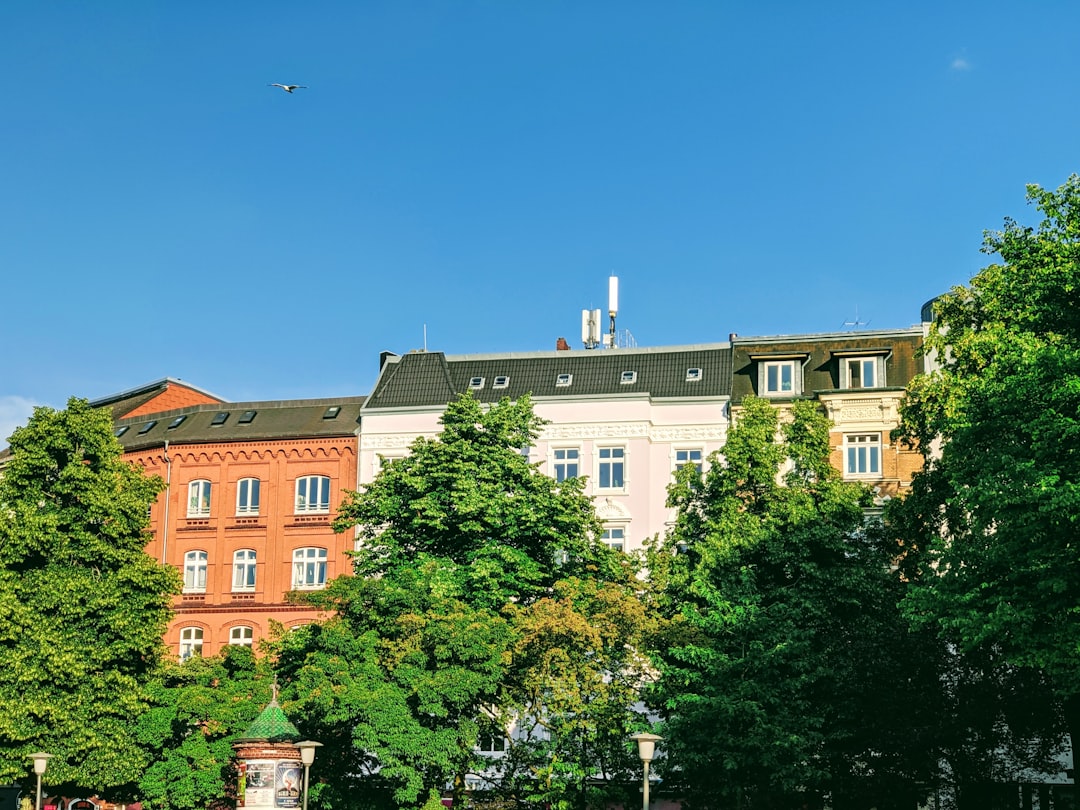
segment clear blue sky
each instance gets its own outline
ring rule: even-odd
[[[1080,3],[656,2],[566,0],[155,3],[7,0],[0,25],[0,300],[0,433],[27,415],[31,403],[61,406],[71,394],[95,398],[169,375],[235,400],[365,394],[374,382],[380,350],[427,347],[452,353],[545,350],[562,334],[578,349],[582,307],[606,307],[607,276],[620,276],[620,326],[644,346],[720,341],[728,336],[837,331],[856,317],[875,329],[916,323],[921,303],[983,267],[982,231],[1000,227],[1005,215],[1035,224],[1023,197],[1026,182],[1055,187],[1080,168]],[[268,82],[309,85],[289,96]]]

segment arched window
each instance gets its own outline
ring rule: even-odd
[[[330,478],[325,476],[310,475],[298,478],[296,484],[295,513],[329,513],[329,500]]]
[[[187,517],[205,517],[210,515],[211,495],[211,482],[207,480],[196,480],[189,483]]]
[[[229,644],[232,645],[245,646],[249,647],[253,646],[253,628],[249,626],[237,626],[230,629]]]
[[[180,638],[179,656],[182,662],[193,656],[201,656],[203,643],[203,629],[198,627],[186,627],[181,629]]]
[[[324,587],[326,582],[326,568],[327,552],[325,548],[310,547],[293,550],[293,562],[294,566],[292,588],[297,589],[316,589]]]
[[[184,584],[183,588],[185,592],[206,592],[208,556],[206,551],[196,550],[185,553],[184,574]]]
[[[233,561],[232,591],[254,591],[256,586],[256,551],[249,549],[242,549],[234,552]]]
[[[260,480],[256,478],[246,478],[238,480],[236,515],[258,515],[260,507]]]

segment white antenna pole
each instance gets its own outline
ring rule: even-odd
[[[615,324],[618,307],[618,276],[612,275],[609,279],[609,301],[608,312],[610,320],[609,329],[609,348],[616,348],[616,328]]]
[[[427,351],[427,328],[426,323],[423,326],[423,349],[426,354]]]

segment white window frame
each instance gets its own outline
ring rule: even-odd
[[[604,527],[599,539],[605,545],[614,550],[622,552],[626,552],[626,527],[622,525],[613,525]]]
[[[247,625],[239,625],[230,628],[228,644],[232,646],[240,646],[253,647],[254,627]]]
[[[204,632],[203,628],[196,626],[188,626],[180,629],[179,656],[179,660],[183,662],[194,656],[202,656],[202,652],[204,641]]]
[[[632,370],[622,371],[620,375],[620,384],[634,384],[637,380],[637,372]]]
[[[581,473],[581,449],[577,446],[572,447],[554,447],[550,449],[551,457],[550,462],[553,479],[560,483],[570,478],[580,477]],[[567,472],[569,467],[573,467],[574,471],[572,475]],[[573,454],[572,459],[568,454]]]
[[[252,592],[256,590],[257,574],[257,552],[252,549],[239,549],[234,552],[232,567],[232,592]]]
[[[844,478],[881,478],[882,460],[884,446],[881,433],[844,434],[843,456],[844,460]]]
[[[626,447],[622,445],[606,445],[595,447],[595,467],[596,471],[595,484],[597,490],[604,492],[626,492],[628,480],[628,452]],[[614,474],[616,466],[619,468],[621,481],[617,485],[613,483],[616,477]],[[607,474],[608,482],[606,486],[602,483],[605,477],[604,472],[605,465],[610,468]]]
[[[499,375],[494,378],[492,386],[493,389],[501,389],[508,388],[509,384],[509,376],[505,375]]]
[[[208,553],[204,550],[191,550],[184,554],[183,593],[205,593],[207,589]]]
[[[330,476],[312,474],[298,477],[295,486],[295,514],[328,514],[330,510]],[[318,490],[312,496],[311,487],[318,483]]]
[[[258,515],[260,511],[261,483],[260,479],[256,477],[244,477],[237,482],[237,495],[236,512],[237,516],[251,516]]]
[[[573,374],[567,373],[561,373],[556,376],[555,387],[568,387],[572,385],[573,379]]]
[[[471,390],[479,390],[483,388],[485,383],[485,378],[481,376],[474,376],[476,377],[471,377],[468,384],[468,388]]]
[[[693,464],[700,475],[704,472],[705,452],[704,448],[697,446],[695,447],[676,447],[672,449],[673,461],[673,471],[676,471],[686,464]],[[697,454],[697,459],[692,458],[692,454]]]
[[[841,382],[843,389],[870,389],[881,388],[885,386],[885,365],[884,358],[880,356],[862,356],[858,357],[842,357],[843,378]],[[873,375],[872,384],[866,385],[863,381],[868,369]],[[853,365],[859,370],[857,375],[852,374]],[[858,385],[855,381],[854,376],[858,376]]]
[[[802,392],[802,361],[798,359],[786,358],[773,360],[764,359],[758,360],[759,370],[759,395],[763,397],[782,398],[799,396]],[[790,390],[783,389],[783,372],[786,368],[790,371]],[[776,387],[770,387],[770,373],[771,369],[776,369]]]
[[[206,479],[197,479],[189,482],[188,488],[187,517],[191,518],[208,517],[211,512],[212,483]]]
[[[697,382],[703,380],[703,370],[699,367],[693,367],[687,369],[685,381],[688,382]]]
[[[292,555],[293,565],[292,586],[293,590],[317,590],[325,587],[327,579],[327,549],[323,547],[305,547],[295,549]]]

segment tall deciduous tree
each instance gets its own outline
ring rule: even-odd
[[[139,797],[143,807],[155,810],[186,810],[229,805],[228,799],[235,788],[233,740],[244,732],[270,699],[273,676],[269,661],[257,658],[250,647],[229,646],[219,655],[209,658],[195,656],[182,663],[169,662],[150,686],[150,708],[135,723],[134,734],[141,747],[150,753],[150,761],[139,778]]]
[[[695,807],[767,808],[809,805],[829,794],[833,807],[844,807],[874,795],[882,808],[889,797],[914,796],[916,784],[932,770],[935,754],[918,719],[937,678],[915,653],[920,641],[906,633],[897,607],[903,583],[889,567],[896,552],[863,525],[868,493],[863,487],[841,481],[829,464],[828,422],[811,402],[795,402],[792,421],[779,427],[777,413],[764,399],[746,399],[722,451],[703,478],[684,468],[670,494],[679,514],[672,534],[649,560],[668,613],[673,616],[670,645],[657,655],[661,678],[651,696],[664,718],[668,779],[679,780]]]
[[[896,510],[897,525],[907,543],[921,552],[926,574],[906,604],[915,621],[935,626],[962,650],[997,657],[1048,677],[1063,704],[1074,741],[1080,740],[1080,557],[1077,552],[1080,498],[1080,178],[1074,175],[1056,191],[1029,185],[1026,196],[1044,218],[1035,228],[1006,219],[1003,231],[986,233],[983,251],[1001,259],[935,302],[935,320],[925,343],[940,368],[915,380],[903,408],[902,436],[927,451],[926,468],[914,478],[911,496]]]
[[[634,659],[625,646],[638,633],[640,606],[631,599],[635,583],[624,558],[597,542],[600,526],[580,480],[557,482],[540,472],[521,451],[532,444],[541,425],[527,397],[485,408],[469,395],[449,403],[437,438],[416,440],[408,457],[389,463],[363,492],[349,494],[335,524],[339,531],[359,531],[360,545],[354,556],[356,576],[334,581],[325,593],[309,597],[334,614],[329,622],[282,638],[279,648],[280,668],[289,685],[284,695],[304,727],[334,743],[326,753],[350,774],[376,773],[399,804],[420,804],[449,784],[461,800],[467,779],[500,775],[475,749],[480,738],[501,739],[511,722],[562,722],[539,754],[548,766],[556,756],[561,768],[540,774],[525,765],[505,775],[509,781],[525,772],[528,783],[517,792],[556,801],[586,788],[581,744],[606,752],[624,731],[635,693],[604,677]],[[590,622],[606,623],[584,637],[566,633],[568,627],[588,628]],[[533,676],[546,678],[543,695],[533,689]],[[568,719],[573,711],[583,712],[574,725]],[[559,636],[544,635],[559,625]]]
[[[52,754],[45,780],[55,789],[77,795],[92,792],[128,799],[148,760],[132,732],[132,724],[147,710],[147,685],[159,667],[164,649],[162,637],[171,614],[171,596],[179,590],[178,574],[145,555],[149,510],[163,483],[122,460],[109,412],[91,408],[85,400],[71,399],[66,410],[38,408],[26,426],[16,430],[10,440],[10,457],[0,477],[0,670],[0,782],[25,777],[28,753],[41,749]]]

